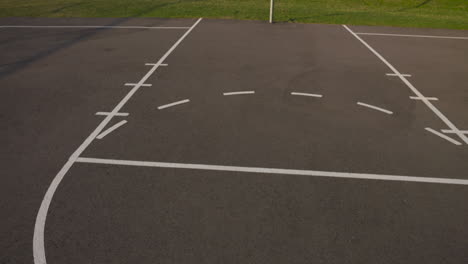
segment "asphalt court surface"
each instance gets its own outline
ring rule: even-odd
[[[146,81],[151,87],[142,86],[118,112],[130,115],[113,117],[101,132],[124,120],[125,124],[87,146],[79,157],[108,159],[272,168],[468,179],[468,146],[455,134],[444,134],[459,142],[459,146],[427,131],[427,127],[439,131],[448,127],[422,102],[408,98],[415,95],[399,77],[385,75],[393,72],[354,36],[340,25],[269,24],[251,21],[201,20],[180,43]],[[207,262],[300,263],[321,262],[332,263],[394,262],[464,263],[468,260],[466,186],[407,182],[327,178],[227,171],[214,171],[77,163],[66,174],[51,201],[44,232],[46,263],[133,263],[196,263]],[[33,262],[32,243],[37,213],[49,185],[68,158],[106,116],[95,116],[95,112],[110,112],[132,88],[124,83],[137,83],[157,62],[197,20],[127,19],[3,19],[1,25],[27,25],[118,26],[123,28],[1,28],[2,64],[0,68],[4,152],[5,190],[2,194],[4,218],[2,246],[8,253],[0,260],[6,263]],[[358,35],[401,72],[425,96],[440,99],[432,102],[459,130],[468,130],[468,40],[374,35]],[[468,37],[464,31],[349,26],[355,32]],[[392,115],[361,106],[358,101],[389,110]],[[223,96],[223,92],[255,91],[251,94]],[[162,109],[158,107],[186,99],[190,102]],[[181,27],[180,29],[128,28],[122,27]],[[322,95],[318,97],[291,95],[295,92]]]

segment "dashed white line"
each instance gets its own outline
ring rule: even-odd
[[[121,126],[127,123],[127,121],[125,120],[123,120],[121,121],[104,131],[95,138],[100,139],[101,139],[105,137],[105,136],[109,134],[120,127]]]
[[[35,264],[47,264],[45,252],[44,230],[49,207],[56,190],[66,174],[79,157],[100,133],[112,119],[114,115],[107,115],[104,119],[76,150],[58,173],[54,177],[45,194],[36,217],[34,228],[33,243],[33,255]],[[200,18],[187,30],[159,60],[146,74],[135,87],[132,88],[127,94],[115,107],[111,113],[118,113],[127,102],[148,79],[167,58],[200,22],[203,18]]]
[[[446,140],[456,145],[461,145],[461,143],[456,140],[453,139],[433,129],[427,127],[427,128],[424,129]]]
[[[158,107],[158,110],[160,110],[174,106],[190,102],[190,100],[189,99],[185,99],[183,100],[182,100],[168,104],[164,105]]]
[[[356,33],[354,34],[361,35],[367,35],[384,36],[403,37],[407,37],[426,38],[430,38],[449,39],[453,39],[468,40],[468,37],[449,36],[442,36],[424,35],[419,35],[401,34],[395,34],[377,33]]]
[[[410,96],[409,98],[413,100],[423,100],[434,101],[438,101],[439,99],[435,97],[425,97],[423,98],[415,96]]]
[[[291,92],[291,95],[301,96],[316,97],[320,98],[324,96],[320,94],[318,94],[305,93],[297,92]]]
[[[284,169],[274,168],[254,167],[232,166],[218,165],[198,164],[176,163],[164,162],[142,161],[107,159],[96,158],[78,157],[77,162],[88,163],[114,165],[131,166],[150,167],[165,168],[184,169],[201,170],[220,171],[237,172],[254,173],[271,174],[294,175],[321,177],[360,179],[407,182],[434,183],[443,184],[468,185],[468,180],[464,179],[446,178],[421,177],[413,176],[388,175],[380,174],[358,173],[322,171],[308,170]]]
[[[151,87],[152,85],[153,84],[149,84],[133,83],[125,83],[125,86],[138,86],[147,87]]]
[[[255,94],[255,91],[239,91],[237,92],[227,92],[223,93],[224,96],[237,95]]]
[[[399,74],[391,73],[387,73],[386,76],[401,77],[399,76],[408,77],[412,77],[412,75],[408,74]]]
[[[58,25],[52,26],[43,26],[23,25],[1,25],[0,28],[41,28],[45,29],[50,28],[86,28],[97,29],[101,28],[110,29],[188,29],[191,27],[171,27],[149,26],[86,26],[82,25],[78,26],[56,26]]]
[[[357,104],[365,107],[373,109],[379,111],[383,112],[387,114],[393,114],[393,112],[376,106],[367,104],[366,103],[358,102]]]
[[[94,115],[109,116],[109,115],[116,116],[129,116],[129,113],[120,113],[104,112],[98,112]]]
[[[351,29],[345,25],[342,26],[349,32],[357,39],[366,47],[386,65],[390,68],[392,72],[398,75],[398,76],[417,97],[421,98],[421,101],[437,116],[448,126],[451,130],[456,131],[457,136],[467,144],[468,144],[468,137],[462,133],[460,131],[447,117],[432,104],[429,100],[425,99],[425,96],[410,83],[406,78],[407,77],[402,76],[400,72],[381,55],[365,41],[355,33]]]

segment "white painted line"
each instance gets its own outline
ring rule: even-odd
[[[291,95],[303,96],[314,97],[319,97],[319,98],[323,97],[323,95],[317,94],[304,93],[298,92],[291,92]]]
[[[468,130],[453,131],[453,130],[442,129],[441,131],[444,133],[453,134],[457,134],[455,133],[460,132],[464,134],[468,134]]]
[[[21,25],[1,25],[0,28],[36,28],[40,29],[55,28],[89,28],[94,29],[92,28],[100,29],[98,28],[115,29],[188,29],[191,27],[170,27],[148,26],[86,26],[82,25],[78,26],[43,26]]]
[[[394,34],[376,33],[356,33],[354,34],[361,35],[367,35],[384,36],[403,37],[407,37],[426,38],[430,38],[449,39],[453,39],[468,40],[468,37],[447,36],[440,36],[422,35],[417,35],[399,34]]]
[[[113,126],[108,129],[104,131],[95,138],[100,139],[101,139],[105,137],[105,136],[109,134],[121,126],[127,123],[127,121],[125,120],[123,120],[119,122]]]
[[[104,119],[76,150],[69,158],[62,168],[53,179],[46,192],[40,206],[39,210],[37,214],[34,228],[33,243],[33,255],[35,264],[47,264],[45,252],[44,230],[45,230],[46,219],[52,199],[58,187],[66,174],[79,157],[107,125],[112,119],[114,115],[107,115]],[[127,94],[115,107],[112,111],[114,114],[119,112],[128,101],[139,89],[157,69],[177,47],[200,22],[202,17],[195,22],[159,60],[146,74],[140,81],[138,86],[133,87]]]
[[[285,169],[274,168],[254,167],[233,166],[196,164],[162,162],[143,161],[123,160],[107,159],[93,158],[79,157],[76,162],[87,163],[128,166],[151,167],[200,170],[221,171],[252,173],[273,174],[310,176],[317,177],[360,179],[407,182],[433,183],[444,184],[468,185],[468,179],[441,178],[425,177],[408,176],[360,173],[338,172],[307,170]]]
[[[223,93],[224,96],[237,95],[253,94],[255,94],[255,91],[240,91],[236,92],[229,92]]]
[[[427,127],[424,129],[446,140],[456,145],[461,145],[461,143],[441,133],[433,129]]]
[[[129,113],[120,113],[104,112],[98,112],[94,115],[109,116],[107,115],[120,116],[129,116]]]
[[[146,66],[153,66],[157,64],[154,63],[145,63]],[[160,66],[164,66],[165,67],[169,65],[167,64],[160,64]]]
[[[356,104],[366,107],[379,111],[383,112],[387,114],[393,114],[393,112],[376,106],[367,104],[365,103],[359,102]]]
[[[399,75],[399,77],[407,86],[417,97],[422,98],[421,101],[436,115],[448,126],[451,130],[456,131],[457,136],[467,144],[468,144],[468,137],[461,133],[459,129],[427,99],[425,99],[426,97],[420,92],[392,65],[381,55],[375,50],[366,42],[355,33],[351,29],[345,25],[342,26],[349,32],[365,46],[376,56],[385,64],[390,68],[392,72]]]
[[[387,73],[386,76],[389,76],[400,77],[400,75],[399,74],[391,73]],[[401,76],[405,77],[410,77],[413,75],[407,74],[401,74]]]
[[[190,102],[190,100],[189,99],[185,99],[183,100],[182,100],[168,104],[164,105],[158,107],[158,110],[160,110],[174,106]]]
[[[435,97],[424,97],[425,100],[434,101],[438,101],[439,99]],[[416,96],[410,96],[409,98],[413,100],[422,100],[424,99]]]
[[[149,84],[133,83],[125,83],[125,86],[138,86],[147,87],[151,87],[152,85],[153,84]]]

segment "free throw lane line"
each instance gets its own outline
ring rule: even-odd
[[[357,102],[358,105],[373,109],[379,111],[383,112],[387,114],[393,114],[393,112],[376,106],[360,102]]]
[[[55,193],[58,187],[66,174],[76,161],[78,158],[101,132],[112,119],[114,115],[107,115],[101,123],[96,128],[75,151],[69,158],[62,168],[53,179],[46,192],[42,201],[36,217],[34,228],[33,243],[33,256],[35,264],[47,264],[45,252],[45,248],[44,233],[46,220],[50,204]],[[200,18],[189,28],[142,78],[137,86],[133,87],[127,94],[115,107],[111,113],[118,113],[128,101],[150,77],[167,58],[200,22],[203,18]]]
[[[227,92],[223,93],[224,96],[237,95],[255,94],[255,91],[238,91],[236,92]]]
[[[461,143],[441,133],[433,129],[426,127],[425,130],[430,132],[450,142],[456,145],[461,145]]]
[[[105,136],[109,134],[120,127],[121,126],[127,123],[127,121],[125,120],[123,120],[121,121],[104,131],[95,138],[100,139],[101,139],[105,137]]]
[[[190,102],[190,100],[189,99],[185,99],[183,100],[182,100],[168,104],[164,105],[158,107],[158,110],[160,110],[174,106]]]
[[[445,184],[468,185],[468,180],[464,179],[441,178],[406,176],[362,173],[335,172],[325,171],[306,170],[284,169],[274,168],[254,167],[232,166],[217,165],[195,164],[160,162],[144,161],[122,160],[80,157],[75,161],[83,163],[88,163],[114,165],[150,167],[184,169],[201,170],[221,171],[238,172],[255,173],[270,174],[295,175],[307,176],[340,178],[361,179],[408,182],[432,183]]]
[[[418,90],[410,83],[406,77],[402,76],[402,74],[391,64],[379,53],[373,48],[365,41],[355,33],[347,26],[343,24],[343,27],[357,39],[386,65],[392,72],[398,76],[417,97],[421,98],[421,101],[437,116],[452,130],[456,132],[457,136],[467,144],[468,144],[468,137],[462,133],[460,131],[444,114],[440,111]]]
[[[316,97],[320,98],[324,96],[323,95],[317,94],[306,93],[296,92],[291,92],[291,95],[301,96]]]
[[[423,35],[419,35],[401,34],[395,34],[377,33],[355,33],[358,35],[365,35],[384,36],[403,37],[407,37],[426,38],[430,38],[447,39],[451,39],[468,40],[468,37],[449,36],[439,36]]]

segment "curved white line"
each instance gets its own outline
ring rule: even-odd
[[[103,121],[98,126],[85,140],[76,150],[58,173],[53,179],[47,190],[45,195],[41,203],[39,210],[37,214],[34,228],[33,243],[33,255],[35,264],[47,264],[46,260],[44,235],[46,219],[51,201],[59,185],[68,171],[87,147],[92,143],[95,138],[111,120],[116,112],[117,114],[127,102],[138,90],[145,82],[156,70],[195,27],[202,19],[201,17],[192,25],[165,54],[161,57],[157,64],[152,67],[140,81],[138,85],[132,88],[128,93],[117,105],[113,110],[111,115],[107,115]]]
[[[366,103],[358,102],[357,104],[365,107],[373,109],[379,111],[383,112],[387,114],[393,114],[393,112],[376,106],[367,104]]]

